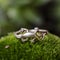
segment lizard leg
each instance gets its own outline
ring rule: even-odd
[[[33,38],[29,41],[32,43],[34,43],[36,38]]]
[[[23,42],[25,42],[29,39],[27,38],[21,38],[22,43]]]

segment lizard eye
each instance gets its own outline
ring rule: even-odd
[[[40,28],[36,27],[33,29],[37,30]]]

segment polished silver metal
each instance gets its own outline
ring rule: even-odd
[[[41,37],[43,39],[48,32],[48,31],[43,29],[39,29],[38,27],[33,28],[35,29],[30,29],[30,30],[25,28],[21,28],[19,31],[15,32],[14,33],[15,37],[21,39],[23,43],[24,42],[28,40],[28,38],[29,38],[33,37],[32,38],[30,42],[34,42],[36,38],[37,39],[40,40]]]

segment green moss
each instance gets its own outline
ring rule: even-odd
[[[60,60],[60,38],[56,36],[49,33],[47,34],[49,35],[45,36],[45,38],[44,39],[39,41],[39,42],[34,43],[34,44],[29,42],[23,43],[19,40],[21,39],[17,39],[11,32],[9,35],[1,38],[0,41],[0,60]],[[10,46],[8,48],[4,48],[8,45]]]

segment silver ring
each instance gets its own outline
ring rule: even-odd
[[[44,37],[48,32],[49,31],[37,28],[31,29],[29,30],[25,28],[21,28],[19,31],[15,32],[14,33],[14,34],[16,38],[20,38],[22,41],[23,42],[27,41],[29,37],[31,37],[39,39],[42,37],[43,39]],[[24,40],[24,38],[25,38],[25,39]]]

